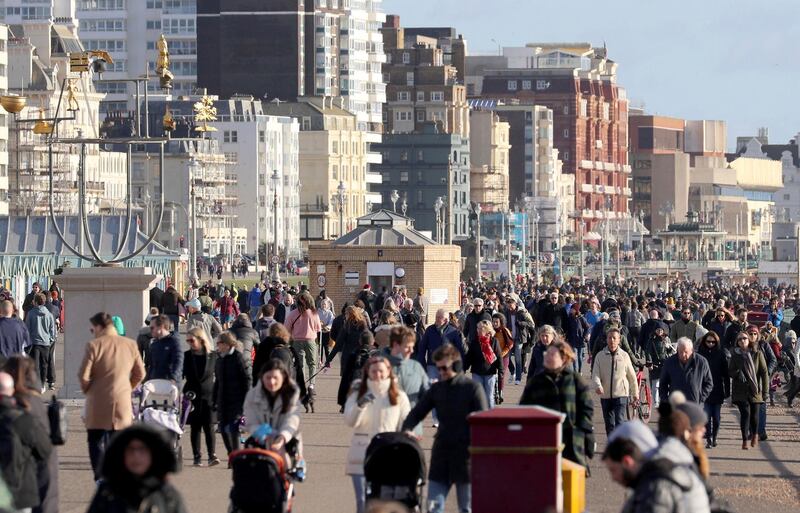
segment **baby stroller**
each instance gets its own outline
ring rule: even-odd
[[[367,448],[364,464],[364,474],[366,482],[366,499],[392,500],[402,503],[415,512],[421,511],[422,488],[425,483],[426,469],[424,454],[417,440],[404,433],[396,432],[387,432],[375,435]]]
[[[178,387],[169,380],[159,379],[153,379],[143,383],[138,408],[138,420],[143,423],[161,427],[167,431],[176,458],[178,471],[182,468],[182,448],[181,439],[186,421],[191,408],[192,392],[188,393],[182,399]]]
[[[302,460],[298,461],[297,440],[293,439],[286,444],[286,451],[292,464],[287,465],[287,461],[282,454],[268,449],[267,439],[272,433],[272,427],[264,423],[246,441],[243,449],[232,452],[229,457],[232,472],[233,484],[230,494],[231,503],[228,513],[291,513],[294,492],[294,481],[302,481],[305,477],[305,464]]]

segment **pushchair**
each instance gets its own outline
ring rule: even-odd
[[[233,484],[230,494],[230,513],[291,513],[294,492],[294,481],[301,481],[305,479],[305,463],[298,459],[297,439],[293,439],[286,444],[286,450],[290,463],[279,453],[268,449],[266,440],[272,433],[272,428],[267,424],[263,424],[246,440],[243,449],[232,452],[229,457],[232,473]]]
[[[422,488],[425,483],[426,469],[424,454],[417,440],[407,434],[399,432],[386,432],[375,435],[367,448],[364,464],[364,473],[366,484],[366,499],[392,500],[402,503],[415,512],[421,511]]]
[[[153,379],[143,383],[137,411],[139,422],[160,427],[167,432],[176,459],[178,471],[182,468],[182,446],[181,439],[186,421],[191,408],[191,403],[194,394],[190,392],[182,397],[178,387],[169,380],[159,379]]]

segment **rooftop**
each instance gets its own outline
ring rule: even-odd
[[[359,218],[357,227],[332,243],[336,246],[412,246],[433,245],[437,243],[414,229],[413,219],[383,209]]]

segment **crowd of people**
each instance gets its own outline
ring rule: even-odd
[[[142,326],[128,338],[121,319],[103,311],[89,319],[91,335],[78,376],[87,401],[84,411],[88,453],[98,486],[90,511],[121,511],[156,505],[160,511],[183,511],[182,498],[164,477],[178,464],[156,431],[135,422],[132,397],[145,380],[168,380],[192,398],[188,423],[194,465],[213,467],[223,462],[216,450],[216,433],[220,433],[227,455],[240,449],[244,435],[270,424],[266,446],[296,463],[303,461],[300,409],[314,412],[316,375],[329,370],[339,356],[338,407],[352,435],[343,471],[351,477],[357,513],[368,507],[364,467],[367,446],[376,434],[395,431],[419,438],[428,414],[435,432],[429,471],[427,511],[442,512],[450,488],[455,488],[459,511],[471,511],[468,415],[503,404],[508,387],[522,386],[520,405],[540,405],[566,414],[562,425],[563,457],[587,467],[596,450],[593,416],[598,397],[609,442],[602,457],[614,480],[633,489],[629,511],[663,511],[652,506],[654,492],[663,501],[692,500],[692,511],[708,511],[714,499],[708,488],[708,451],[717,446],[722,404],[729,398],[739,411],[743,451],[767,439],[767,412],[785,386],[788,407],[800,390],[799,315],[786,323],[783,309],[799,306],[795,288],[679,281],[643,291],[632,282],[613,284],[571,282],[557,288],[522,280],[489,284],[463,283],[460,308],[431,310],[424,288],[411,293],[401,286],[373,291],[369,284],[337,309],[323,289],[315,298],[305,286],[291,287],[284,283],[257,283],[250,291],[221,283],[190,287],[183,295],[173,287],[151,292],[151,309]],[[18,510],[51,511],[57,478],[57,458],[41,395],[56,382],[51,359],[62,321],[59,291],[47,297],[36,284],[20,310],[9,299],[0,303],[0,428],[15,433],[20,446],[12,461],[3,462],[3,477]],[[659,411],[658,432],[629,419],[629,405],[638,403],[641,379],[651,383],[653,408]],[[748,322],[748,316],[760,317],[758,324]]]

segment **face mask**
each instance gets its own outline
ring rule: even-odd
[[[368,380],[368,387],[370,391],[374,394],[379,395],[384,395],[388,392],[390,385],[390,379],[386,378],[378,381]]]

